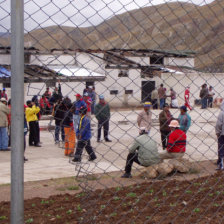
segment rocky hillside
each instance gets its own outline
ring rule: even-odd
[[[193,51],[197,51],[196,62],[196,68],[210,71],[223,72],[224,56],[223,58],[224,46],[224,0],[219,0],[204,6],[198,6],[186,3],[171,3],[148,7],[127,12],[113,17],[97,26],[85,28],[78,28],[54,26],[49,27],[32,31],[25,35],[26,46],[33,46],[40,49],[63,48],[78,49],[109,49],[113,48],[134,49],[151,49],[170,50]],[[0,39],[0,45],[4,44]]]

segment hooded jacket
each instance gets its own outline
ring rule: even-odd
[[[220,107],[220,111],[221,110],[218,116],[217,122],[216,123],[215,130],[217,135],[224,135],[224,101],[223,101]]]

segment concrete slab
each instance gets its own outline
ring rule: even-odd
[[[118,110],[112,112],[110,124],[110,137],[113,141],[110,143],[102,142],[97,144],[96,139],[97,123],[95,118],[92,119],[93,135],[91,142],[96,152],[98,159],[93,162],[87,162],[87,157],[84,153],[83,166],[80,172],[89,173],[104,173],[114,171],[119,171],[124,169],[128,149],[132,143],[134,137],[138,136],[138,129],[136,123],[137,114],[141,111],[139,110],[132,111]],[[69,159],[65,156],[62,148],[54,144],[54,135],[53,131],[41,131],[41,136],[42,148],[37,148],[28,146],[26,150],[26,157],[30,160],[24,164],[24,181],[31,181],[74,176],[77,174],[76,166],[69,163]],[[211,108],[204,110],[196,108],[188,113],[192,116],[192,125],[187,135],[187,151],[185,157],[192,161],[213,160],[217,158],[217,142],[214,127],[219,112],[219,108]],[[1,172],[0,177],[0,184],[10,183],[10,152],[0,152],[0,168]],[[154,140],[158,142],[159,151],[162,152],[161,141],[158,120],[160,110],[153,110],[153,126],[150,134]],[[41,120],[39,125],[45,126],[54,124],[54,120]],[[173,116],[177,118],[179,114],[179,109],[170,109]]]

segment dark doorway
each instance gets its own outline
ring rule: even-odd
[[[149,101],[151,102],[151,93],[155,88],[155,81],[142,81],[142,98],[141,96],[142,102]]]

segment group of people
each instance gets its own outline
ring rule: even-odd
[[[179,108],[177,97],[177,95],[173,88],[170,88],[170,94],[167,94],[167,89],[163,87],[165,86],[162,83],[158,89],[154,89],[151,94],[151,99],[153,107],[153,109],[158,109],[158,103],[161,110],[162,109],[163,109],[164,104],[166,103],[166,100],[169,96],[171,99],[170,108]],[[207,87],[207,84],[203,84],[201,87],[200,93],[199,96],[201,100],[200,101],[201,105],[201,109],[205,109],[208,107],[212,108],[213,106],[213,101],[215,93],[212,86]],[[192,108],[190,104],[190,88],[191,87],[187,86],[184,93],[185,106],[190,110],[192,110]]]
[[[165,104],[166,104],[166,100],[169,96],[171,100],[170,107],[173,108],[179,108],[177,97],[177,95],[174,89],[172,88],[170,88],[170,92],[171,93],[167,94],[167,90],[162,83],[158,89],[155,88],[152,92],[151,95],[151,100],[153,107],[153,109],[157,109],[159,108],[162,110]],[[190,86],[186,87],[184,95],[185,102],[185,106],[190,110],[192,110],[189,99],[190,99]]]
[[[186,135],[189,128],[191,124],[191,118],[187,111],[187,106],[180,106],[180,115],[175,119],[172,115],[169,109],[169,106],[166,102],[163,106],[163,109],[159,116],[161,139],[163,150],[166,150],[166,152],[160,154],[158,151],[157,144],[150,135],[149,136],[152,123],[152,114],[151,110],[152,104],[149,102],[144,102],[144,111],[140,112],[137,118],[137,122],[140,132],[138,137],[134,141],[133,145],[130,147],[128,156],[126,161],[125,172],[122,176],[124,178],[131,178],[131,170],[133,162],[143,166],[150,166],[158,163],[165,159],[182,158],[185,152],[186,148]]]
[[[92,87],[88,87],[84,90],[82,95],[78,93],[76,95],[76,101],[72,102],[70,98],[62,96],[60,82],[58,87],[56,87],[52,95],[47,87],[45,93],[42,97],[43,100],[47,99],[48,101],[43,101],[35,96],[24,105],[24,152],[26,145],[25,137],[28,131],[29,124],[29,146],[41,147],[40,140],[39,120],[41,115],[42,104],[52,105],[52,112],[55,122],[55,143],[58,144],[61,136],[61,140],[64,144],[64,154],[67,156],[74,156],[73,162],[80,162],[82,157],[84,147],[89,155],[89,161],[94,161],[97,157],[91,145],[91,115],[95,116],[98,122],[97,138],[97,142],[101,143],[101,135],[102,127],[104,130],[104,138],[105,142],[112,142],[108,137],[109,133],[110,107],[105,100],[103,95],[99,95],[99,101],[96,105],[96,93]],[[127,158],[124,177],[131,177],[131,169],[133,162],[146,166],[158,163],[164,159],[171,158],[179,158],[184,155],[186,148],[186,144],[187,132],[191,124],[191,117],[186,111],[191,108],[189,102],[189,87],[186,88],[185,95],[185,105],[181,106],[178,118],[174,118],[170,111],[170,105],[167,104],[162,96],[165,96],[165,89],[161,83],[159,92],[160,100],[160,108],[162,104],[162,110],[159,115],[160,130],[162,147],[165,153],[158,153],[157,145],[150,135],[152,124],[152,114],[151,110],[155,105],[155,101],[153,101],[153,92],[152,95],[152,102],[145,102],[143,111],[138,114],[137,120],[137,124],[140,131],[138,136],[135,140],[129,151]],[[0,150],[4,151],[8,150],[9,141],[7,128],[10,134],[10,101],[7,103],[7,95],[5,89],[2,90],[0,101]],[[221,106],[221,110],[216,125],[216,132],[218,140],[218,162],[217,160],[218,169],[224,170],[224,101]],[[213,101],[209,98],[215,96],[211,86],[208,90],[206,83],[201,88],[200,96],[202,99],[202,107],[203,109]],[[170,96],[172,101],[176,99],[176,94],[172,87]],[[24,156],[24,161],[28,160]]]
[[[55,143],[58,144],[60,140],[59,138],[61,132],[61,141],[64,142],[64,149],[65,147],[64,156],[70,156],[74,155],[73,163],[74,162],[80,161],[82,153],[84,146],[89,156],[89,160],[91,161],[96,159],[96,156],[91,146],[91,115],[95,115],[98,122],[97,142],[101,142],[101,133],[102,127],[104,130],[104,138],[105,142],[111,142],[108,136],[109,134],[110,107],[106,101],[103,95],[99,95],[99,101],[96,105],[96,97],[94,97],[94,102],[90,96],[96,96],[95,91],[93,92],[91,87],[89,87],[83,91],[83,95],[78,93],[75,95],[76,101],[72,103],[70,98],[66,97],[64,98],[60,98],[54,105],[52,114],[55,120]],[[75,154],[73,153],[76,145],[76,150]],[[78,142],[76,143],[76,138]]]
[[[207,87],[207,84],[203,84],[201,87],[200,93],[199,95],[201,99],[201,109],[206,109],[208,107],[212,108],[213,106],[213,98],[215,94],[215,93],[212,86]]]

